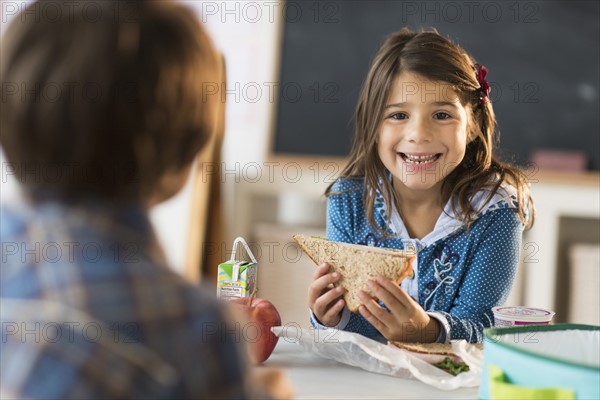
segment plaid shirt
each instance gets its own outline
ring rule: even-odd
[[[132,206],[117,207],[91,203],[65,204],[53,200],[1,209],[1,318],[2,322],[1,365],[1,398],[247,398],[245,362],[239,350],[239,334],[226,322],[226,315],[211,294],[196,288],[168,268],[144,209]]]

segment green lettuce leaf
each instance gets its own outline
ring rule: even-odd
[[[458,362],[454,361],[451,357],[445,357],[444,361],[434,364],[433,365],[455,376],[462,372],[470,371],[468,365],[463,362]]]

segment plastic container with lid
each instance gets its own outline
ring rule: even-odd
[[[503,306],[497,306],[492,308],[495,320],[494,325],[498,327],[526,325],[533,325],[537,324],[541,325],[546,324],[550,324],[555,313],[554,311],[544,309],[516,306],[517,307]]]

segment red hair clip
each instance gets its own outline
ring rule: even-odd
[[[481,95],[480,99],[482,104],[486,104],[488,100],[489,96],[491,92],[491,88],[487,80],[485,79],[488,72],[488,69],[484,66],[479,64],[475,64],[477,79],[480,85],[480,89]]]

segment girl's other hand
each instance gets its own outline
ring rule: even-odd
[[[318,267],[313,275],[313,282],[309,285],[308,292],[308,304],[314,315],[322,325],[331,327],[337,325],[341,318],[341,313],[345,305],[345,303],[342,297],[345,291],[342,287],[333,285],[341,279],[339,273],[335,272],[329,273],[329,264],[323,263]]]
[[[392,281],[383,277],[379,277],[375,280],[369,280],[367,284],[369,289],[385,304],[389,311],[384,309],[364,291],[359,292],[359,297],[363,304],[359,309],[360,314],[372,324],[386,339],[395,341],[428,343],[436,341],[439,335],[440,329],[439,323],[428,315],[423,308],[400,287]]]

